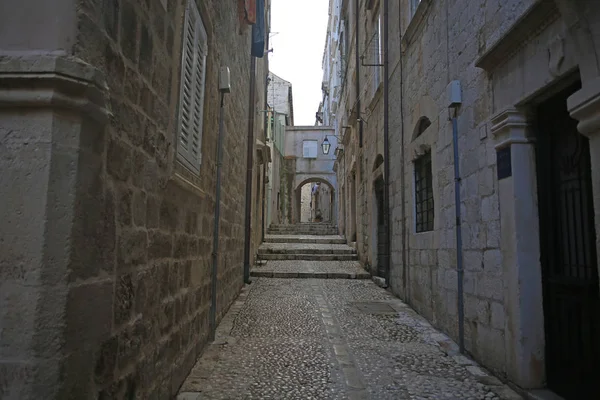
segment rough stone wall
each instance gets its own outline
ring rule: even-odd
[[[289,101],[289,95],[292,85],[291,83],[283,79],[271,72],[268,73],[271,80],[268,85],[267,94],[267,102],[276,112],[285,114],[286,116],[290,117],[290,124],[291,122],[292,105]]]
[[[209,336],[210,279],[217,135],[219,110],[218,91],[218,68],[225,64],[231,68],[232,94],[226,97],[224,158],[221,212],[221,236],[217,296],[217,321],[221,319],[242,286],[246,125],[239,122],[248,116],[249,46],[250,28],[240,26],[236,8],[218,1],[198,2],[209,39],[201,172],[195,176],[176,162],[176,126],[184,1],[169,1],[166,11],[159,0],[141,2],[123,1],[82,1],[78,10],[79,33],[74,55],[99,68],[108,79],[112,115],[102,146],[103,167],[95,177],[105,201],[115,211],[105,217],[114,219],[116,237],[98,238],[103,246],[115,246],[115,255],[98,276],[87,273],[73,276],[73,284],[88,288],[70,302],[91,305],[81,309],[82,315],[103,313],[94,306],[105,293],[96,293],[94,282],[103,275],[111,283],[114,307],[111,334],[89,350],[89,354],[79,354],[64,372],[78,398],[96,398],[98,390],[101,398],[170,398],[177,390]],[[85,205],[79,212],[90,213]],[[258,79],[257,86],[265,83]]]
[[[266,177],[267,159],[266,152],[269,150],[266,144],[267,113],[264,111],[267,110],[266,95],[267,79],[269,74],[267,58],[266,56],[262,59],[257,59],[256,68],[256,88],[254,108],[254,145],[253,172],[252,197],[251,236],[251,257],[250,264],[254,264],[258,248],[262,241],[263,232],[262,228],[263,216],[266,207],[263,207],[266,197]]]
[[[301,208],[300,213],[300,222],[312,222],[313,218],[313,214],[311,205],[312,203],[312,195],[311,197],[312,184],[308,183],[301,187],[300,191],[301,193],[301,197],[300,204]]]
[[[391,161],[392,253],[392,289],[440,328],[457,340],[457,282],[452,127],[448,119],[446,87],[451,80],[461,80],[463,100],[458,117],[460,162],[464,281],[465,339],[466,349],[485,365],[500,373],[504,372],[505,362],[503,277],[501,268],[500,227],[494,144],[485,134],[491,111],[490,82],[483,71],[475,67],[474,62],[487,43],[493,42],[523,11],[532,1],[514,1],[504,2],[487,0],[478,2],[460,1],[450,7],[448,2],[423,1],[413,21],[408,12],[408,1],[400,2],[400,10],[394,4],[391,15],[401,15],[402,28],[392,23],[391,29],[402,29],[404,53],[400,59],[399,45],[390,43],[390,105],[390,154],[400,154],[403,146],[405,151],[404,170],[405,187],[401,185],[401,159]],[[433,184],[435,210],[434,231],[415,234],[414,209],[414,160],[430,147],[432,156]],[[402,265],[402,189],[405,197],[405,225],[408,246],[406,265]],[[431,125],[421,136],[415,137],[416,124],[423,115],[430,119]],[[404,143],[401,137],[404,129]]]
[[[267,194],[268,208],[266,211],[266,215],[265,228],[268,228],[272,224],[279,224],[281,219],[278,199],[281,195],[280,188],[281,184],[280,175],[282,160],[281,154],[272,145],[270,148],[272,155],[272,161],[269,168],[268,175]]]
[[[361,79],[361,115],[365,122],[363,126],[363,146],[360,152],[360,161],[361,177],[358,186],[360,200],[357,209],[361,234],[357,239],[357,247],[360,259],[373,274],[376,270],[376,261],[373,256],[375,243],[373,235],[376,231],[377,217],[374,213],[374,182],[382,173],[383,168],[376,168],[380,165],[383,153],[383,67],[372,65],[360,65]],[[360,49],[361,53],[364,57],[364,64],[374,64],[379,63],[376,53],[375,42],[376,26],[374,22],[382,11],[383,1],[375,2],[372,10],[366,10],[366,2],[362,2],[360,11],[361,15],[361,25],[359,33]]]
[[[465,342],[467,351],[486,366],[501,374],[506,373],[507,355],[515,344],[506,339],[506,323],[512,316],[505,311],[505,279],[502,268],[498,182],[496,176],[496,143],[490,132],[490,120],[495,112],[538,94],[540,90],[562,78],[539,67],[546,66],[551,38],[561,37],[563,21],[548,21],[544,31],[532,33],[533,40],[527,40],[492,77],[475,65],[476,60],[510,29],[517,19],[533,5],[535,0],[421,1],[416,11],[411,9],[409,0],[389,3],[390,189],[391,232],[391,289],[453,338],[458,340],[457,275],[454,163],[451,125],[445,89],[451,80],[459,80],[462,87],[462,104],[458,112],[458,135],[464,279]],[[368,124],[363,124],[363,147],[359,146],[359,125],[356,121],[354,2],[342,1],[340,16],[348,27],[340,37],[340,48],[346,40],[348,50],[345,57],[338,53],[339,62],[349,67],[341,76],[336,120],[343,146],[335,166],[342,195],[338,223],[348,240],[356,240],[361,261],[368,266],[371,262],[373,208],[372,183],[381,173],[374,158],[384,154],[380,132],[383,124],[383,112],[375,94],[370,102],[367,70],[374,67],[361,67],[361,111]],[[414,160],[431,150],[433,171],[434,225],[432,232],[415,233]],[[573,53],[567,45],[559,72],[574,70]],[[368,27],[364,1],[360,1],[360,43]],[[416,133],[420,117],[427,117],[432,123],[419,137]],[[585,61],[581,60],[580,67],[584,84],[589,71]],[[589,15],[597,15],[597,8],[585,5]]]
[[[359,95],[363,134],[362,148],[359,144],[359,125],[356,121],[357,114],[348,112],[356,107],[356,65],[354,56],[356,51],[355,45],[356,35],[353,2],[344,1],[341,8],[347,11],[349,41],[348,68],[345,78],[339,81],[345,86],[335,91],[342,93],[339,103],[339,110],[336,115],[338,126],[350,125],[353,130],[345,135],[343,160],[338,160],[338,182],[345,187],[344,194],[346,205],[346,216],[339,215],[338,224],[344,227],[344,233],[348,240],[353,240],[352,229],[353,223],[341,223],[340,218],[349,221],[355,218],[357,251],[361,262],[369,269],[375,270],[372,248],[375,244],[372,236],[377,217],[373,215],[374,205],[374,180],[381,175],[381,169],[374,168],[377,156],[383,154],[383,98],[382,94],[383,68],[375,65],[359,65],[360,85]],[[372,10],[367,10],[367,2],[361,0],[359,12],[359,55],[364,57],[364,64],[378,64],[374,36],[376,26],[373,22],[379,13],[383,2],[375,2]],[[356,206],[356,215],[351,216],[351,196],[355,196]],[[350,183],[353,171],[356,177],[356,187],[354,193]],[[335,14],[330,18],[337,18]],[[335,59],[331,62],[340,62]],[[343,130],[339,136],[344,135]]]

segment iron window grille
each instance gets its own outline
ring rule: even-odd
[[[432,170],[431,152],[430,151],[414,161],[415,175],[415,201],[416,233],[424,232],[433,230],[434,220],[434,200],[433,193]]]

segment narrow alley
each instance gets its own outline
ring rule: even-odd
[[[217,329],[216,339],[207,349],[194,367],[181,389],[178,400],[230,399],[459,399],[493,399],[512,400],[522,398],[470,360],[458,353],[456,345],[445,335],[438,332],[424,319],[387,291],[374,284],[356,260],[354,249],[346,244],[341,236],[331,235],[326,224],[302,224],[274,228],[259,251],[260,258],[266,261],[252,270],[253,282],[246,286]]]
[[[600,400],[600,0],[0,0],[0,400],[154,400],[319,399],[424,400]]]

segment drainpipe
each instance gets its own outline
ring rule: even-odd
[[[389,0],[384,0],[383,5],[383,9],[384,41],[383,46],[384,78],[383,82],[384,86],[384,140],[384,211],[386,235],[385,252],[386,258],[385,264],[386,272],[385,278],[387,287],[389,285],[391,272],[390,268],[391,264],[391,231],[389,199],[390,174],[389,169],[389,101],[389,68],[388,45],[388,31],[389,17],[388,12],[389,4]]]
[[[219,244],[220,214],[221,182],[223,159],[224,125],[224,94],[229,91],[229,82],[228,78],[225,83],[227,87],[220,87],[220,107],[219,126],[217,150],[217,161],[215,199],[213,242],[211,281],[211,305],[209,315],[211,339],[214,339],[216,328],[217,278],[218,266]],[[224,78],[220,78],[219,81],[222,82]],[[228,77],[228,68],[226,73]]]
[[[407,304],[410,304],[409,287],[408,283],[409,275],[409,265],[407,232],[406,221],[406,179],[405,175],[406,163],[406,156],[405,147],[406,149],[403,104],[404,97],[403,95],[404,83],[403,66],[402,39],[402,35],[400,38],[399,52],[400,98],[400,129],[401,137],[400,156],[401,160],[400,171],[401,175],[400,179],[401,183],[401,223],[402,263],[403,267],[402,272],[404,299]],[[402,21],[402,16],[399,9],[398,21]]]
[[[457,264],[458,314],[459,351],[464,354],[464,302],[463,279],[464,270],[463,270],[462,247],[461,216],[460,178],[459,167],[458,137],[457,116],[457,109],[451,105],[453,113],[452,120],[454,160],[455,195],[456,238]]]
[[[265,216],[267,193],[267,184],[266,180],[267,174],[267,162],[263,162],[263,180],[262,178],[263,185],[262,208],[261,234],[261,243],[264,242],[265,236],[265,222],[266,216]],[[263,115],[264,122],[263,125],[263,131],[265,134],[265,146],[268,147],[266,133],[267,135],[268,114],[265,112]],[[265,80],[265,85],[264,110],[267,110],[267,104],[268,86],[267,82],[268,76],[268,71]]]
[[[252,183],[253,175],[253,161],[255,112],[254,107],[255,100],[256,74],[256,58],[251,55],[250,78],[249,110],[247,141],[247,163],[246,186],[245,209],[245,233],[244,256],[244,262],[243,279],[246,284],[250,283],[250,258],[251,236]]]
[[[261,239],[261,243],[264,242],[265,236],[265,215],[267,195],[267,188],[268,186],[266,181],[267,171],[267,165],[266,162],[263,166],[263,187],[264,185],[263,193],[262,216]],[[264,122],[263,127],[263,131],[265,135],[265,145],[267,145],[266,141],[266,137],[268,126],[268,114],[266,111],[268,106],[268,100],[267,102],[268,95],[269,73],[268,60],[268,56],[266,59],[266,71],[265,81],[264,104],[263,110],[265,110],[265,113],[261,115],[263,115]],[[268,53],[269,48],[270,36],[270,13],[269,16],[269,21],[267,21],[267,26],[269,27],[266,32],[266,48]],[[275,115],[273,107],[273,118]],[[271,132],[274,134],[274,131]]]
[[[359,45],[359,15],[360,7],[359,0],[355,0],[355,53],[356,75],[356,99],[357,115],[357,119],[359,123],[359,148],[362,148],[363,144],[363,121],[361,115],[360,87],[360,68]]]

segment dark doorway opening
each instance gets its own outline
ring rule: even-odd
[[[377,273],[379,277],[386,278],[387,274],[386,249],[387,239],[387,232],[385,224],[384,201],[384,182],[382,178],[378,178],[375,182],[374,186],[377,215],[376,214],[377,222]]]
[[[351,185],[350,186],[350,242],[357,242],[357,229],[356,222],[357,218],[356,209],[356,198],[357,194],[356,187],[356,177],[355,173],[352,173],[350,181]]]
[[[566,98],[581,87],[579,82],[538,106],[538,129],[536,153],[537,158],[541,256],[546,349],[546,367],[548,387],[568,400],[596,397],[600,390],[600,302],[591,172],[590,153],[588,139],[577,131],[577,122],[571,118],[567,109]]]

